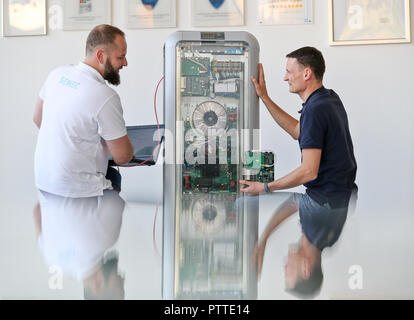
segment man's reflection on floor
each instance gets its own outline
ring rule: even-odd
[[[83,281],[85,299],[124,299],[124,280],[118,271],[118,252],[110,250],[118,240],[120,231],[125,203],[116,191],[106,189],[103,196],[84,198],[67,198],[39,191],[39,203],[34,210],[34,215],[39,247],[48,266],[54,266],[60,268],[64,275]]]
[[[285,266],[285,288],[287,292],[297,297],[306,299],[316,297],[320,292],[323,280],[322,263],[321,259],[323,250],[334,245],[339,238],[346,220],[348,212],[348,206],[353,211],[356,203],[357,192],[355,189],[345,207],[332,208],[328,207],[324,208],[312,202],[310,198],[298,193],[278,192],[256,196],[248,196],[238,199],[237,206],[246,203],[254,203],[259,204],[259,214],[265,210],[272,210],[273,214],[258,241],[251,257],[251,262],[257,265],[258,275],[260,276],[262,269],[266,245],[269,238],[282,222],[294,214],[298,212],[302,231],[298,244],[290,244]]]

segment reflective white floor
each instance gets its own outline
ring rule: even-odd
[[[414,267],[413,232],[414,218],[411,212],[361,212],[357,210],[349,215],[341,237],[334,248],[324,251],[323,258],[324,281],[322,290],[317,299],[414,299],[414,278],[412,274]],[[35,229],[33,210],[36,202],[11,200],[3,202],[0,219],[0,299],[84,299],[84,284],[73,277],[65,275],[60,283],[56,281],[56,270],[49,268],[39,247]],[[125,278],[124,287],[125,299],[161,299],[162,273],[161,263],[162,241],[162,207],[155,204],[126,202],[118,240],[115,246],[119,258],[118,270]],[[266,250],[262,276],[258,283],[258,299],[293,299],[283,290],[283,264],[289,243],[295,242],[299,239],[300,229],[298,216],[293,216],[281,226],[269,240]],[[271,211],[264,206],[260,208],[259,221],[259,235],[263,230],[271,215]]]

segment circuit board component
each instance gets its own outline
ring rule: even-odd
[[[275,154],[270,151],[246,151],[244,155],[244,176],[245,180],[263,182],[270,182],[274,181]]]

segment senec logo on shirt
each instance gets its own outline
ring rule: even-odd
[[[61,84],[70,88],[77,90],[79,85],[80,85],[80,82],[73,81],[63,76],[62,76],[59,82],[59,84]]]

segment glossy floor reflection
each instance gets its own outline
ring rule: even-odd
[[[257,275],[254,265],[250,263],[250,257],[257,239],[258,205],[237,206],[237,193],[196,193],[188,192],[183,195],[179,213],[165,211],[163,234],[163,299],[257,299]]]
[[[0,268],[0,299],[82,299],[86,298],[95,299],[161,299],[161,289],[162,207],[146,204],[127,203],[114,192],[110,191],[102,197],[84,199],[69,199],[45,194],[40,196],[40,207],[22,203],[19,211],[14,210],[14,215],[7,219],[7,226],[2,223],[1,236],[1,248],[7,259],[3,259]]]
[[[414,278],[411,273],[414,268],[414,257],[412,250],[414,235],[411,230],[414,220],[412,213],[396,212],[360,212],[357,207],[356,211],[348,217],[342,235],[335,247],[323,253],[324,283],[320,294],[316,299],[414,299]],[[19,201],[3,202],[0,220],[0,250],[1,254],[0,273],[0,299],[84,299],[84,282],[79,279],[81,273],[64,274],[61,284],[56,278],[58,271],[49,265],[44,253],[39,246],[36,228],[36,215],[33,214],[36,202]],[[102,247],[103,238],[95,237],[101,245],[90,248],[88,252],[101,252],[103,248],[112,254],[106,258],[118,257],[118,264],[112,266],[119,278],[113,276],[112,281],[119,280],[118,284],[123,284],[124,299],[161,299],[162,274],[162,206],[156,204],[125,202],[122,217],[122,225],[118,219],[108,225],[111,235]],[[284,291],[283,266],[289,244],[298,240],[300,231],[300,226],[297,216],[291,216],[268,241],[261,278],[258,283],[257,299],[295,299]],[[259,235],[263,230],[273,213],[268,204],[261,203],[259,217]],[[50,243],[57,246],[65,243],[68,231],[78,233],[81,229],[62,228],[60,232],[49,236]],[[68,262],[74,252],[69,250],[59,256]],[[357,270],[362,271],[362,287],[358,287]],[[89,236],[91,232],[87,224],[83,224],[83,232]],[[64,220],[52,221],[59,229]],[[120,225],[119,236],[114,247],[112,243],[117,236],[117,229]],[[65,220],[66,227],[71,222]],[[51,258],[57,254],[49,254]]]

